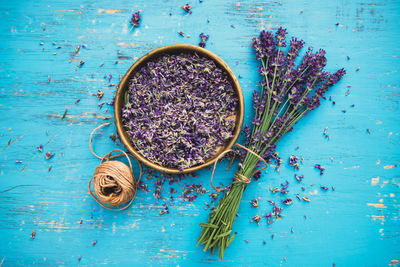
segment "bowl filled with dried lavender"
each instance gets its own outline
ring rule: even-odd
[[[226,63],[212,52],[200,47],[184,44],[177,44],[158,48],[146,54],[134,63],[122,79],[115,98],[115,122],[120,139],[123,144],[132,155],[147,166],[160,171],[170,173],[189,173],[206,167],[214,163],[219,155],[233,146],[239,136],[242,126],[244,114],[244,102],[240,84],[232,71]]]

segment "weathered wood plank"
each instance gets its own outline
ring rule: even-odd
[[[0,176],[0,261],[4,266],[27,265],[74,265],[82,257],[80,263],[86,265],[112,264],[117,265],[173,265],[214,264],[219,265],[326,266],[386,266],[393,260],[400,260],[399,227],[400,164],[399,75],[400,3],[396,1],[232,1],[214,1],[192,2],[193,14],[186,16],[180,8],[181,1],[73,1],[4,1],[0,3]],[[134,205],[127,210],[117,213],[105,210],[95,203],[87,192],[87,183],[98,163],[88,150],[88,137],[94,127],[112,118],[112,108],[105,104],[100,110],[98,104],[111,101],[115,85],[132,63],[143,54],[159,46],[176,43],[198,44],[201,31],[211,35],[206,47],[223,58],[240,78],[245,95],[247,123],[251,120],[251,93],[256,87],[258,76],[251,40],[262,29],[275,29],[281,25],[287,27],[290,34],[303,38],[307,44],[327,51],[328,70],[334,71],[343,65],[349,73],[330,93],[336,104],[327,101],[315,112],[306,117],[279,144],[279,152],[285,162],[279,174],[271,170],[260,180],[251,184],[245,193],[234,228],[240,233],[227,251],[223,262],[195,246],[200,230],[198,223],[205,221],[209,211],[203,203],[211,201],[206,193],[193,203],[182,203],[178,196],[184,184],[203,182],[208,190],[209,170],[199,172],[199,178],[188,177],[179,184],[165,185],[163,195],[168,198],[171,187],[177,189],[176,200],[169,204],[170,214],[159,216],[163,201],[157,203],[152,194],[154,180],[147,181],[151,192],[140,191]],[[266,214],[270,208],[267,200],[280,201],[282,197],[272,194],[267,188],[277,186],[286,180],[290,182],[290,196],[295,203],[283,211],[284,219],[269,225],[263,219],[259,226],[250,222],[252,216]],[[116,130],[111,125],[95,138],[95,149],[102,155],[115,147],[108,136]],[[298,173],[305,176],[303,183],[297,183],[287,160],[292,153],[305,159]],[[143,10],[142,26],[130,32],[128,23],[132,10]],[[222,163],[216,177],[226,184],[233,177],[234,169],[224,172]],[[317,163],[324,165],[327,171],[321,177],[313,167]],[[254,210],[247,202],[259,196],[260,208]],[[297,201],[295,193],[309,196],[311,203]],[[94,95],[99,88],[106,93],[100,102]],[[55,157],[47,161],[43,155],[48,151],[55,152]],[[87,46],[74,56],[73,51],[78,44]],[[326,126],[332,139],[328,140],[321,135]],[[45,145],[42,154],[35,147],[41,144]],[[178,31],[189,34],[190,38],[179,36]],[[328,192],[319,189],[320,185],[329,186]],[[35,241],[29,238],[33,229],[36,233]],[[102,77],[109,74],[113,76],[110,82]],[[76,67],[81,60],[86,61],[82,68]],[[65,109],[69,109],[65,119],[61,120]]]

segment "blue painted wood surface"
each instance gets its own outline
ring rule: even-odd
[[[284,266],[395,266],[400,257],[399,190],[400,130],[399,110],[400,28],[400,1],[339,1],[294,0],[286,1],[191,1],[193,13],[186,16],[181,8],[183,1],[24,1],[0,2],[0,262],[2,266],[33,265],[61,266],[66,265],[169,265],[182,266],[202,264],[252,266],[259,265]],[[325,101],[320,108],[302,120],[277,146],[284,163],[279,173],[270,169],[261,180],[252,183],[245,192],[234,227],[240,234],[226,252],[223,262],[195,245],[200,231],[199,223],[206,221],[209,211],[204,203],[210,203],[209,192],[192,203],[184,202],[178,197],[184,184],[202,182],[209,191],[210,170],[198,172],[199,177],[188,177],[179,184],[163,185],[163,195],[168,199],[171,186],[177,190],[175,202],[168,201],[170,214],[159,216],[163,201],[157,202],[152,195],[155,179],[147,180],[151,192],[140,191],[132,207],[123,212],[111,212],[100,207],[87,193],[87,183],[99,162],[88,150],[88,137],[94,127],[113,117],[112,109],[105,104],[100,110],[97,104],[110,101],[119,78],[138,57],[159,46],[177,43],[198,44],[201,31],[211,36],[205,47],[222,57],[240,78],[246,101],[246,123],[251,120],[251,93],[256,87],[258,78],[256,61],[250,41],[262,29],[275,29],[279,26],[288,27],[289,34],[303,38],[307,45],[327,50],[328,70],[333,71],[343,66],[349,74],[328,93],[337,103]],[[268,226],[264,217],[258,226],[250,221],[255,214],[262,216],[271,210],[267,200],[279,202],[283,197],[271,193],[268,188],[278,186],[287,179],[290,183],[289,195],[295,202],[283,211],[284,218]],[[116,147],[108,137],[116,129],[111,125],[95,137],[95,150],[103,154]],[[142,10],[142,24],[131,32],[128,22],[133,11]],[[222,162],[216,177],[227,185],[232,178],[235,168],[226,173]],[[286,162],[292,154],[305,159],[296,173]],[[327,168],[322,176],[312,167],[320,163]],[[260,208],[250,208],[249,200],[259,197]],[[72,52],[79,43],[87,45],[75,57]],[[296,192],[309,197],[311,202],[297,201]],[[106,93],[100,102],[94,95],[99,88]],[[302,183],[295,182],[294,173],[305,175]],[[46,161],[44,152],[54,152],[54,158]],[[327,126],[330,141],[321,134]],[[111,83],[102,77],[112,73]],[[31,231],[36,230],[36,239],[30,239]],[[36,146],[44,144],[43,152],[38,152]],[[177,31],[182,31],[191,37],[181,37]],[[80,60],[86,61],[82,68],[77,67]],[[320,190],[321,185],[330,187],[328,191]],[[65,109],[69,109],[65,119],[61,119]]]

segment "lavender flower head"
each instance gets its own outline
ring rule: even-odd
[[[202,33],[198,36],[202,39],[201,40],[199,43],[199,46],[203,48],[206,46],[206,41],[208,40],[209,36],[210,35],[206,35]]]
[[[137,12],[132,14],[132,16],[129,23],[133,26],[131,27],[137,27],[141,24],[140,23],[141,18],[140,11]]]

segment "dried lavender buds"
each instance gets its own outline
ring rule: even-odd
[[[134,27],[138,27],[140,24],[141,17],[140,12],[140,11],[137,12],[132,14],[132,16],[129,22],[132,26],[132,30]]]
[[[234,117],[238,99],[228,75],[211,60],[196,54],[181,53],[176,55],[165,54],[148,62],[131,78],[128,91],[125,97],[125,104],[122,110],[122,115],[124,127],[135,149],[149,160],[165,167],[184,169],[203,163],[215,154],[218,147],[224,145],[225,141],[232,137],[235,125]]]

